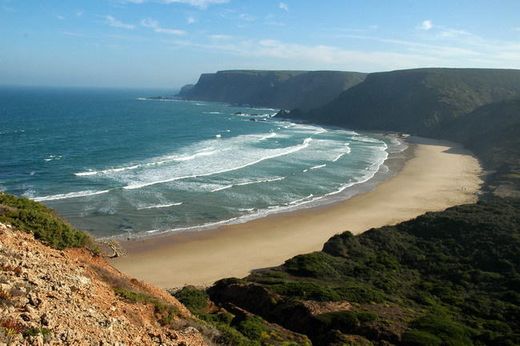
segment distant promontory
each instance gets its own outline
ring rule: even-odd
[[[240,105],[247,105],[261,107],[308,110],[322,106],[331,101],[342,92],[362,82],[367,74],[355,72],[327,71],[271,71],[249,70],[229,70],[202,74],[195,85],[187,85],[183,87],[177,96],[184,99],[193,100],[223,102]]]

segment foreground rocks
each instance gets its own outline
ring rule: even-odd
[[[113,268],[102,258],[82,249],[60,251],[52,249],[35,240],[31,235],[17,231],[6,225],[0,224],[0,345],[155,345],[205,345],[204,337],[195,327],[194,319],[188,310],[167,292],[127,277]],[[158,318],[165,315],[163,310],[168,312],[167,318]],[[125,298],[121,298],[121,292],[127,292]]]

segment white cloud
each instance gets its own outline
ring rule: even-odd
[[[181,3],[204,9],[208,7],[209,5],[220,4],[228,3],[230,1],[228,0],[162,0],[162,2],[167,3]]]
[[[197,21],[196,20],[193,16],[189,16],[186,20],[188,24],[193,24]]]
[[[448,38],[458,37],[465,36],[472,36],[472,34],[464,30],[455,29],[445,28],[447,29],[443,29],[439,34],[441,37]]]
[[[519,68],[520,68],[520,43],[512,41],[502,41],[488,40],[473,34],[459,30],[459,35],[445,37],[438,34],[429,36],[422,41],[397,39],[369,36],[344,35],[345,38],[358,39],[364,41],[371,40],[384,43],[389,47],[384,50],[370,49],[349,49],[344,47],[318,44],[302,44],[269,39],[258,40],[233,37],[233,40],[219,40],[218,35],[208,36],[209,41],[205,43],[187,41],[172,43],[178,46],[189,46],[213,52],[240,56],[242,61],[253,66],[271,67],[281,69],[285,68],[300,69],[332,69],[366,71],[365,72],[410,68],[439,66],[444,67]],[[450,30],[443,27],[443,31]],[[378,45],[369,45],[374,48]]]
[[[83,10],[79,10],[75,12],[75,14],[78,18],[79,17],[83,16],[84,12]]]
[[[512,28],[513,32],[514,31],[520,32],[520,27],[516,27]]]
[[[155,32],[158,33],[168,34],[180,36],[186,34],[186,32],[178,29],[164,28],[160,26],[159,22],[150,18],[146,18],[141,21],[141,26],[151,29]]]
[[[214,35],[209,35],[209,38],[216,41],[220,41],[229,40],[233,38],[232,36],[223,34],[212,34]]]
[[[61,15],[56,15],[56,18],[60,20],[65,20],[65,17]]]
[[[256,20],[255,17],[252,16],[246,13],[242,13],[238,15],[239,19],[245,21],[252,22]]]
[[[287,12],[289,11],[289,7],[287,3],[284,2],[280,2],[279,4],[279,8]]]
[[[231,0],[121,0],[119,1],[125,3],[142,4],[148,2],[157,2],[165,4],[179,3],[188,5],[202,9],[206,9],[209,5],[223,4],[227,3]]]
[[[421,30],[423,30],[427,31],[433,28],[433,24],[431,20],[427,19],[429,20],[425,20],[417,27]]]
[[[105,20],[106,24],[112,27],[130,30],[134,29],[136,27],[132,24],[128,24],[121,21],[110,15],[106,15],[108,16],[105,16]]]

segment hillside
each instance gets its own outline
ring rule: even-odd
[[[369,74],[363,82],[347,90],[331,102],[323,107],[308,111],[294,110],[289,113],[281,112],[280,116],[317,123],[374,131],[396,131],[460,142],[475,152],[489,172],[487,189],[499,196],[520,197],[520,153],[519,149],[520,123],[520,70],[474,69],[415,69]]]
[[[476,69],[452,69],[437,68],[433,69],[425,69],[403,70],[369,74],[363,82],[345,91],[330,103],[322,107],[306,112],[291,112],[290,117],[358,129],[363,129],[407,132],[418,135],[438,137],[442,135],[443,128],[462,115],[467,114],[484,105],[495,102],[520,97],[520,70]]]
[[[168,292],[124,275],[109,264],[102,255],[102,249],[107,243],[97,243],[85,233],[72,227],[44,205],[27,199],[0,193],[0,345],[86,344],[91,345],[204,345],[306,345],[310,343],[305,336],[295,333],[238,309],[227,310],[214,306],[207,310],[197,310],[194,315]],[[187,290],[183,290],[178,294],[185,303],[193,305]],[[206,318],[205,312],[211,312],[213,318]]]
[[[223,306],[234,305],[295,331],[306,334],[317,345],[516,345],[520,344],[520,296],[518,290],[520,282],[520,200],[496,200],[454,207],[442,212],[428,213],[413,220],[396,225],[370,230],[356,237],[348,232],[332,237],[324,246],[322,251],[294,257],[279,267],[259,270],[244,279],[225,279],[218,282],[207,291],[213,301]]]
[[[125,276],[113,268],[101,256],[93,256],[91,252],[84,249],[57,250],[44,245],[34,239],[33,235],[20,232],[4,224],[0,224],[0,344],[32,344],[36,345],[51,344],[113,344],[120,342],[126,344],[205,345],[204,337],[196,328],[192,316],[186,308],[164,291]]]
[[[446,127],[442,136],[464,144],[473,151],[491,172],[488,178],[488,189],[500,196],[520,197],[520,99],[514,99],[488,104],[478,108],[469,114],[460,117]]]
[[[242,70],[231,70],[208,74],[202,74],[198,82],[194,85],[189,85],[182,88],[178,96],[184,99],[191,100],[213,101],[244,105],[291,109],[297,108],[307,110],[321,106],[331,101],[343,91],[359,83],[365,78],[365,74],[353,72],[323,71],[264,71]]]

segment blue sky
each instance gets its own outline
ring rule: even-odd
[[[375,71],[434,66],[462,67],[520,68],[520,1],[462,0],[438,1],[330,0],[325,1],[297,0],[274,1],[270,0],[92,0],[86,1],[0,0],[0,84],[78,86],[158,87],[175,88],[197,80],[200,73],[228,69],[281,69]]]

